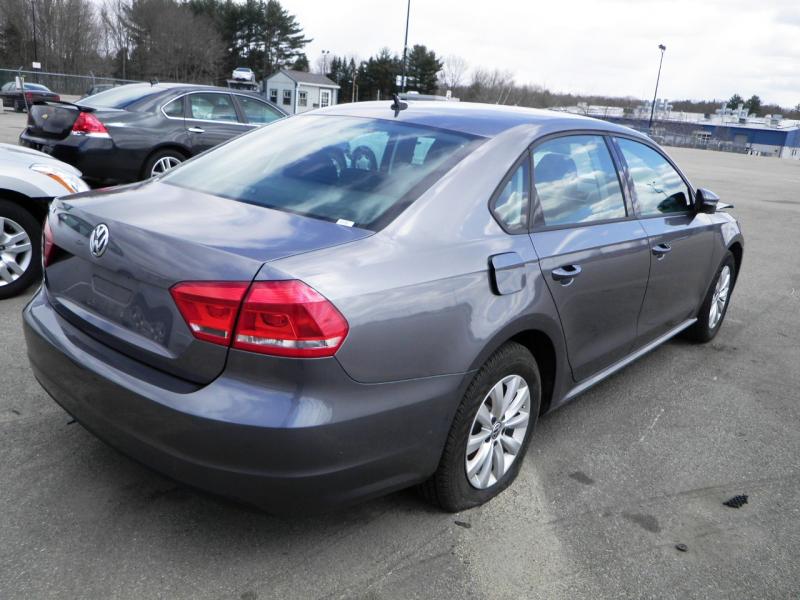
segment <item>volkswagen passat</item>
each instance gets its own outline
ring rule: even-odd
[[[680,332],[700,342],[714,338],[723,321],[742,260],[743,242],[736,220],[719,211],[714,194],[694,188],[668,156],[644,135],[609,123],[557,113],[494,106],[396,101],[338,106],[277,122],[233,141],[149,182],[54,201],[45,230],[45,283],[23,312],[28,349],[35,376],[59,404],[102,440],[171,477],[275,511],[314,510],[364,499],[416,484],[443,509],[456,511],[483,503],[505,489],[518,474],[538,418]],[[76,219],[88,224],[90,233],[70,225]]]

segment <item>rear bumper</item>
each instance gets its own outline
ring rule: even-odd
[[[418,483],[428,477],[436,468],[465,377],[458,375],[365,386],[348,378],[335,359],[308,360],[268,359],[245,352],[232,352],[225,372],[211,384],[200,388],[144,366],[94,341],[57,315],[41,290],[24,310],[24,329],[33,373],[48,393],[86,428],[112,446],[172,478],[209,491],[251,503],[275,513],[315,512],[370,498]]]
[[[113,139],[87,136],[69,135],[62,139],[52,139],[30,135],[27,131],[23,131],[19,138],[20,145],[39,150],[75,167],[82,172],[83,178],[97,181],[130,182],[138,180],[142,163],[141,158],[133,153],[122,150],[115,145]]]

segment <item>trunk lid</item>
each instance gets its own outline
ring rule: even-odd
[[[93,108],[65,102],[47,101],[37,103],[30,106],[28,114],[27,133],[35,138],[58,140],[65,139],[71,132],[76,120],[81,112],[91,113],[102,122],[107,118],[121,112],[113,109],[109,109],[100,111]]]
[[[209,383],[223,370],[228,348],[194,338],[170,295],[170,287],[181,281],[251,281],[266,262],[367,237],[371,232],[196,192],[154,181],[75,196],[54,201],[49,218],[54,241],[59,249],[55,259],[46,269],[45,286],[50,299],[58,313],[81,330],[123,354],[161,370],[197,383]],[[98,258],[91,253],[89,239],[94,228],[102,223],[109,229],[106,251]],[[285,275],[265,265],[261,278],[287,279]]]

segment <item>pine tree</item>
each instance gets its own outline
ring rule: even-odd
[[[407,71],[409,79],[408,88],[417,90],[421,93],[428,94],[436,93],[438,81],[438,73],[442,70],[443,62],[436,55],[433,50],[429,50],[423,45],[415,45],[412,49],[408,56]]]

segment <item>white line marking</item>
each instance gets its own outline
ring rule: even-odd
[[[661,415],[662,415],[665,409],[663,407],[650,425],[645,431],[639,440],[639,442],[643,442],[643,441],[649,432],[652,431]]]

